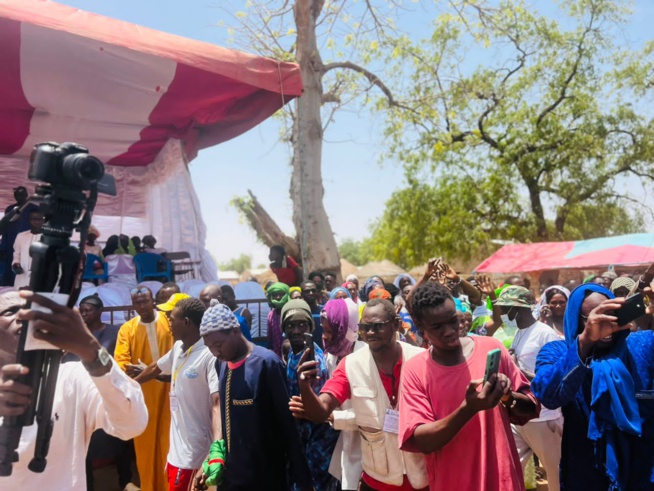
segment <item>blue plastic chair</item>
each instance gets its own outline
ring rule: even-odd
[[[83,281],[90,281],[94,282],[97,280],[103,280],[105,283],[108,282],[108,266],[106,262],[101,260],[101,258],[93,254],[88,254],[87,252],[85,267],[83,277]],[[104,271],[104,273],[100,274],[96,274],[94,268],[94,263],[101,263]]]
[[[168,282],[172,281],[172,269],[170,261],[169,261],[160,254],[148,253],[140,253],[133,257],[136,270],[137,281],[140,282],[148,280],[158,280],[164,282]]]

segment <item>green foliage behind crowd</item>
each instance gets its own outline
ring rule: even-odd
[[[416,43],[406,37],[385,40],[391,47],[387,61],[401,77],[410,76],[411,82],[395,99],[402,102],[392,108],[379,101],[387,116],[386,134],[392,155],[404,164],[407,186],[391,195],[378,222],[371,224],[371,234],[354,249],[350,243],[342,253],[358,260],[387,258],[406,268],[423,264],[435,254],[467,260],[484,257],[508,241],[522,242],[582,239],[642,231],[646,215],[652,213],[634,199],[652,186],[651,164],[654,159],[654,122],[650,112],[654,66],[651,43],[638,50],[618,44],[629,14],[629,2],[610,0],[576,0],[559,3],[562,15],[556,19],[541,14],[521,0],[472,1],[454,2],[460,8],[439,14],[431,38]]]

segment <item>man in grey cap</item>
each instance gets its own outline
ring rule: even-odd
[[[220,487],[221,491],[230,491],[244,489],[265,489],[271,491],[286,491],[291,483],[301,490],[313,489],[310,473],[302,449],[297,427],[288,409],[289,394],[286,384],[285,368],[281,360],[274,352],[253,344],[243,336],[237,319],[229,307],[214,300],[204,315],[200,327],[200,333],[207,347],[218,360],[216,364],[220,382],[220,398],[222,433],[226,455],[224,459],[224,479]],[[206,489],[206,474],[200,470],[195,482],[195,489]],[[211,471],[212,465],[222,465],[211,459],[204,464]]]
[[[534,296],[529,290],[521,286],[510,286],[502,291],[494,305],[500,307],[502,320],[505,325],[518,328],[512,343],[511,349],[521,370],[527,379],[531,381],[535,376],[535,367],[537,355],[542,347],[551,341],[556,341],[560,339],[554,330],[549,326],[536,320],[531,312],[536,303]],[[559,469],[563,423],[563,418],[560,409],[550,410],[543,406],[538,418],[532,419],[523,426],[512,425],[514,438],[523,469],[535,452],[547,471],[548,487],[551,491],[559,491]]]
[[[314,322],[310,306],[303,300],[297,299],[286,302],[281,312],[282,328],[291,345],[286,368],[286,373],[290,395],[299,397],[301,394],[298,379],[297,369],[301,362],[305,360],[307,355],[306,351],[309,347],[313,355],[313,360],[319,363],[317,367],[319,378],[313,385],[314,392],[318,395],[329,376],[325,359],[322,349],[314,342],[311,334],[314,330]],[[316,489],[335,489],[338,485],[337,481],[329,472],[331,458],[339,436],[339,432],[334,430],[330,424],[326,422],[315,423],[308,420],[298,419],[297,423],[303,448]]]

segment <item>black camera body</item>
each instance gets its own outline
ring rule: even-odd
[[[115,195],[115,182],[112,176],[105,174],[104,164],[98,159],[90,155],[87,148],[79,144],[67,142],[60,145],[51,141],[35,145],[30,156],[30,165],[27,176],[30,180],[48,183],[55,188],[62,187],[83,190],[89,190],[93,184],[98,184],[98,192]]]
[[[104,176],[104,165],[100,160],[90,155],[87,148],[74,143],[65,143],[61,145],[51,142],[47,142],[35,145],[30,156],[30,164],[28,175],[29,180],[45,182],[55,186],[75,187],[85,190],[90,189],[91,184],[98,182]]]

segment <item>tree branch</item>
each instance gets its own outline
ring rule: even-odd
[[[386,97],[390,105],[394,106],[398,106],[397,102],[396,102],[390,89],[373,73],[365,68],[350,61],[345,61],[343,62],[336,62],[325,64],[323,65],[322,70],[323,74],[324,74],[331,70],[340,68],[352,70],[362,75],[373,85],[380,89]]]
[[[259,240],[269,247],[275,245],[279,244],[283,245],[288,254],[300,262],[302,258],[298,241],[294,238],[287,236],[258,201],[255,195],[248,189],[248,197],[242,198],[235,198],[231,204],[235,206],[255,232]]]
[[[583,57],[585,52],[584,44],[587,36],[592,31],[595,18],[595,12],[593,8],[588,26],[584,31],[576,47],[577,49],[577,54],[571,71],[566,78],[560,91],[558,98],[541,112],[537,119],[536,126],[539,127],[546,116],[552,112],[565,100],[569,98],[567,91],[570,85],[577,74]]]

